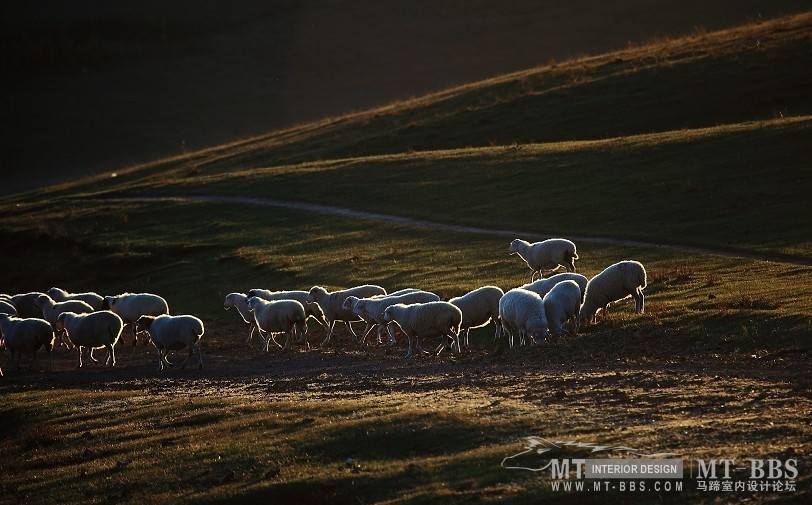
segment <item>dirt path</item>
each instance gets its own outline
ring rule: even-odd
[[[542,240],[553,236],[523,231],[485,228],[444,223],[333,206],[268,198],[220,195],[184,195],[162,196],[139,195],[113,198],[104,198],[99,200],[156,201],[182,201],[228,203],[275,207],[334,215],[359,218],[374,221],[447,231],[513,237],[521,237]],[[763,253],[734,249],[717,249],[668,243],[661,243],[594,236],[569,235],[568,238],[577,241],[637,247],[660,248],[696,254],[708,254],[727,257],[753,259],[798,266],[812,266],[812,258],[776,253]]]

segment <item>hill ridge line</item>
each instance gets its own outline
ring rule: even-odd
[[[333,215],[362,218],[368,220],[463,233],[544,239],[560,236],[551,234],[503,229],[496,229],[446,223],[335,206],[287,200],[234,195],[149,195],[138,194],[130,196],[90,197],[84,200],[141,201],[145,202],[166,201],[179,201],[244,204],[249,205],[277,207]],[[704,247],[595,236],[567,234],[567,238],[572,240],[595,243],[652,248],[660,248],[702,254],[709,254],[726,257],[752,259],[799,266],[812,266],[812,259],[793,255],[777,253],[763,253],[733,249],[717,249]]]

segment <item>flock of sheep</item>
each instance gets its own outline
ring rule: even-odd
[[[568,322],[572,332],[577,333],[579,325],[595,322],[597,313],[608,309],[609,304],[630,296],[634,299],[636,313],[643,313],[646,275],[643,265],[636,261],[623,261],[613,264],[591,279],[575,273],[576,247],[570,240],[550,239],[534,243],[516,239],[510,245],[508,253],[520,256],[531,270],[530,283],[505,292],[497,286],[485,286],[444,302],[435,294],[414,287],[389,293],[378,285],[366,285],[330,292],[317,285],[306,291],[273,291],[253,288],[246,293],[230,293],[225,298],[224,309],[234,307],[249,326],[247,344],[257,332],[267,352],[272,341],[280,349],[288,349],[293,342],[309,346],[306,319],[313,318],[328,330],[322,345],[328,345],[340,321],[362,345],[374,331],[379,344],[386,333],[390,347],[395,344],[396,327],[407,336],[408,342],[407,358],[413,355],[413,349],[425,354],[419,339],[442,338],[435,354],[449,347],[459,353],[467,345],[469,329],[495,322],[495,338],[506,336],[511,347],[516,336],[521,343],[537,343],[564,335]],[[115,347],[125,326],[131,326],[135,346],[140,335],[146,334],[159,351],[159,371],[163,370],[169,351],[188,350],[183,368],[196,356],[198,367],[202,367],[202,358],[198,343],[204,332],[202,320],[190,315],[170,315],[167,300],[155,294],[143,293],[103,297],[95,293],[70,293],[59,288],[52,288],[46,293],[34,292],[10,296],[0,294],[0,345],[8,349],[20,368],[20,353],[33,353],[30,369],[40,348],[45,346],[52,370],[51,353],[58,337],[65,346],[78,349],[78,368],[83,366],[83,350],[88,347],[90,359],[94,361],[93,349],[107,349],[106,365],[115,366]],[[562,267],[568,271],[542,279],[541,272]],[[352,322],[365,322],[365,327],[360,336],[352,326]],[[280,334],[285,337],[284,345],[275,340]]]

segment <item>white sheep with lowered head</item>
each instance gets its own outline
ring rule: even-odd
[[[440,300],[439,296],[430,292],[412,289],[407,290],[401,290],[386,296],[379,295],[368,298],[358,298],[354,296],[347,297],[343,305],[344,309],[348,308],[368,323],[360,342],[362,345],[369,334],[377,325],[378,330],[377,339],[380,344],[380,334],[384,329],[388,329],[390,340],[390,346],[394,344],[394,329],[391,324],[384,321],[383,316],[387,307],[397,304],[403,304],[426,303]]]
[[[240,316],[249,326],[249,331],[248,336],[245,342],[247,345],[251,340],[256,328],[256,322],[247,303],[248,298],[245,294],[234,292],[227,295],[224,301],[224,309],[227,310],[232,307],[234,307]]]
[[[11,353],[11,358],[14,362],[14,355],[17,354],[17,369],[20,370],[21,353],[32,353],[32,359],[27,370],[31,370],[36,359],[37,351],[44,346],[48,354],[49,360],[49,369],[53,371],[52,354],[55,337],[54,330],[50,323],[42,319],[36,318],[19,318],[2,313],[0,317],[0,341]]]
[[[571,322],[574,333],[577,333],[578,327],[578,319],[581,302],[581,289],[577,282],[570,280],[565,280],[554,285],[552,289],[543,297],[543,301],[546,318],[549,326],[549,330],[552,337],[557,337],[563,335],[565,331],[564,327],[567,321]]]
[[[105,348],[107,351],[107,357],[104,365],[115,366],[116,362],[114,348],[121,334],[123,327],[123,321],[119,316],[111,311],[104,311],[80,314],[68,311],[60,314],[56,322],[56,329],[64,330],[71,344],[77,347],[78,353],[78,359],[77,368],[81,368],[83,364],[83,349],[88,347],[91,351],[90,360],[97,361],[92,355],[92,349]]]
[[[38,297],[46,293],[38,292],[30,292],[26,293],[13,295],[11,298],[11,302],[15,307],[20,318],[37,318],[41,317],[41,309],[36,308],[35,303]]]
[[[204,332],[204,324],[199,318],[189,315],[182,315],[172,316],[165,314],[157,316],[144,315],[139,317],[134,324],[134,330],[136,334],[144,332],[149,334],[150,339],[159,351],[159,361],[158,372],[162,371],[165,363],[170,366],[174,366],[167,359],[168,351],[177,351],[188,348],[188,355],[180,368],[185,368],[195,354],[198,358],[198,368],[202,369],[202,355],[198,343]]]
[[[578,257],[575,244],[567,239],[557,238],[552,238],[540,242],[530,243],[521,239],[514,239],[509,246],[509,254],[516,254],[523,259],[531,270],[531,283],[537,273],[541,278],[541,270],[553,270],[563,265],[569,273],[577,271],[574,262]]]
[[[420,347],[420,338],[442,337],[443,341],[435,352],[439,354],[446,346],[450,338],[452,350],[456,341],[457,353],[461,352],[459,337],[460,329],[462,322],[462,313],[459,308],[452,304],[444,301],[436,301],[428,303],[404,304],[391,305],[385,309],[383,319],[386,324],[395,322],[408,337],[408,350],[406,354],[407,359],[412,356],[412,339],[415,338],[416,348],[422,353],[429,354]]]
[[[471,291],[462,296],[453,298],[448,301],[458,307],[462,312],[463,317],[461,328],[465,332],[464,341],[464,345],[468,347],[469,333],[470,329],[483,326],[493,320],[495,327],[495,338],[498,338],[501,332],[501,323],[499,319],[499,302],[504,293],[501,288],[494,286],[484,286]]]
[[[102,304],[102,310],[110,310],[120,316],[125,326],[134,324],[143,315],[155,316],[165,315],[169,314],[168,304],[165,299],[158,295],[150,293],[124,293],[116,296],[106,296]],[[133,328],[133,346],[137,345],[137,333]],[[144,346],[148,343],[150,339],[145,339]]]
[[[348,296],[354,296],[360,298],[366,298],[378,295],[387,295],[386,290],[380,286],[374,285],[362,285],[347,289],[329,292],[324,288],[320,286],[314,286],[309,290],[308,302],[314,302],[318,304],[322,310],[328,325],[328,333],[321,345],[326,345],[329,343],[337,322],[341,321],[345,323],[351,334],[358,340],[358,336],[352,327],[350,322],[362,320],[359,316],[353,313],[352,310],[347,310],[343,308],[344,302]]]
[[[297,301],[303,305],[307,317],[315,319],[321,326],[327,328],[328,324],[321,308],[318,304],[309,300],[309,292],[301,290],[275,291],[264,289],[255,288],[247,291],[247,298],[254,296],[261,298],[267,301],[292,300]],[[306,339],[309,337],[309,331],[306,325],[306,332],[303,338]]]
[[[71,300],[79,300],[84,302],[93,307],[94,311],[100,310],[104,299],[102,296],[94,292],[71,293],[63,289],[56,287],[52,287],[46,292],[55,302],[61,302]]]
[[[305,322],[307,317],[303,305],[295,300],[284,300],[268,301],[258,297],[249,297],[247,301],[249,307],[253,313],[259,332],[265,343],[264,348],[267,353],[271,341],[284,350],[288,349],[293,338],[298,330],[300,335],[306,335],[306,327]],[[273,337],[273,333],[285,333],[286,341],[284,346],[280,345]],[[309,346],[306,337],[304,343]]]
[[[507,335],[510,348],[514,345],[514,336],[518,335],[522,343],[526,342],[527,337],[531,338],[533,342],[540,343],[549,333],[545,310],[542,298],[537,293],[519,288],[509,290],[499,301],[499,314],[503,329],[502,335]]]
[[[520,286],[523,289],[535,292],[540,296],[543,297],[558,283],[566,280],[571,280],[576,282],[581,290],[581,302],[583,302],[584,297],[588,280],[584,275],[570,272],[556,274],[547,278],[542,278],[531,283]]]
[[[644,267],[639,261],[625,260],[609,266],[590,280],[587,286],[584,302],[579,312],[579,323],[583,325],[595,322],[598,310],[602,311],[606,314],[609,304],[626,298],[630,296],[635,300],[635,312],[644,313],[644,295],[642,290],[647,286],[646,272]]]

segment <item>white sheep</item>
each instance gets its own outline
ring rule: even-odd
[[[227,295],[224,302],[224,309],[227,310],[232,307],[236,309],[241,318],[250,325],[248,336],[246,340],[246,344],[249,343],[257,327],[255,319],[247,303],[247,296],[241,293],[232,292]]]
[[[133,326],[136,334],[144,332],[149,334],[150,339],[159,351],[159,361],[158,372],[163,371],[165,362],[168,366],[173,366],[166,358],[169,351],[177,351],[188,348],[188,355],[180,368],[185,368],[195,353],[198,358],[198,368],[202,370],[202,355],[198,343],[204,332],[203,322],[199,318],[189,315],[172,316],[165,314],[160,316],[143,315],[138,318]]]
[[[17,354],[17,369],[20,370],[21,352],[32,353],[32,359],[27,370],[31,370],[36,359],[37,351],[44,346],[48,354],[49,362],[49,370],[53,371],[52,357],[55,335],[52,326],[46,320],[35,318],[19,318],[5,314],[0,314],[0,341],[11,353],[11,360],[14,361],[14,355]]]
[[[411,289],[397,291],[392,294],[384,296],[375,296],[368,298],[358,298],[354,296],[347,297],[342,307],[348,309],[366,321],[367,325],[360,342],[362,345],[369,334],[377,325],[378,329],[377,340],[381,341],[380,335],[383,330],[388,328],[390,340],[390,345],[394,345],[394,329],[390,323],[386,323],[383,319],[383,315],[387,307],[397,304],[403,304],[426,303],[436,301],[440,301],[440,297],[434,293]]]
[[[55,302],[48,294],[42,294],[36,300],[34,306],[41,311],[42,318],[47,321],[56,329],[56,322],[60,314],[69,311],[77,313],[89,313],[94,311],[92,306],[80,300],[70,300],[62,302]]]
[[[41,310],[36,308],[34,305],[38,297],[45,293],[40,292],[28,292],[30,293],[18,294],[11,297],[11,302],[15,307],[20,318],[39,318],[41,315]]]
[[[114,349],[123,329],[123,321],[119,316],[111,311],[105,310],[96,312],[80,314],[68,311],[60,314],[56,322],[56,328],[60,330],[64,329],[67,336],[72,345],[76,346],[78,351],[78,359],[77,368],[81,368],[83,364],[83,348],[90,348],[90,359],[96,362],[92,355],[93,349],[103,348],[107,349],[107,357],[104,365],[115,366],[116,362]]]
[[[342,307],[345,300],[348,296],[354,296],[360,298],[366,298],[377,295],[387,295],[386,289],[376,285],[363,285],[347,289],[330,292],[319,286],[313,286],[309,292],[308,301],[318,303],[322,310],[328,325],[328,333],[321,345],[326,345],[329,343],[337,322],[343,321],[353,336],[358,340],[358,336],[351,326],[351,322],[360,320],[362,319],[350,310],[347,310]]]
[[[495,338],[499,338],[501,327],[501,323],[499,319],[499,300],[505,295],[501,288],[494,286],[485,286],[469,292],[464,295],[450,299],[449,302],[455,305],[462,311],[463,317],[461,329],[465,331],[464,344],[467,348],[470,329],[484,326],[493,320],[495,327]]]
[[[567,321],[571,321],[574,333],[578,332],[578,317],[581,304],[581,289],[577,282],[570,280],[565,280],[556,284],[543,298],[544,309],[550,332],[552,337],[557,337],[565,333],[564,326]]]
[[[462,323],[462,313],[459,308],[452,304],[444,301],[435,301],[435,302],[412,304],[395,304],[386,308],[383,319],[386,324],[395,322],[408,337],[408,350],[406,354],[406,358],[412,357],[412,338],[416,340],[416,348],[422,353],[429,354],[420,347],[420,338],[442,337],[443,341],[437,349],[436,354],[447,346],[447,339],[451,339],[451,348],[456,341],[457,353],[461,352],[459,337],[460,328]]]
[[[580,324],[595,323],[598,310],[606,312],[610,303],[618,301],[630,296],[635,300],[635,312],[644,313],[644,295],[642,291],[647,285],[645,267],[638,261],[625,260],[611,265],[595,276],[588,282],[584,302],[580,310],[579,319]]]
[[[249,297],[247,301],[248,305],[252,311],[260,334],[265,342],[265,349],[267,353],[270,341],[271,341],[284,350],[288,349],[297,329],[303,336],[306,332],[306,315],[303,305],[295,300],[287,300],[267,301],[259,297]],[[273,337],[273,333],[285,333],[286,337],[285,345],[281,346]],[[267,338],[263,333],[267,333]],[[305,343],[309,344],[305,338]]]
[[[530,283],[538,273],[540,278],[542,269],[554,270],[560,266],[564,266],[568,272],[576,272],[574,262],[578,257],[574,243],[568,240],[559,238],[555,238],[533,243],[518,239],[513,240],[509,247],[509,254],[517,254],[526,262],[531,271]]]
[[[142,315],[157,316],[169,314],[168,304],[165,299],[157,295],[149,293],[125,293],[115,296],[106,296],[102,304],[102,310],[110,310],[120,316],[123,321],[125,326],[134,324]],[[133,346],[137,345],[137,333],[133,329]],[[149,341],[149,338],[144,343],[145,346]]]
[[[580,301],[583,302],[584,297],[588,280],[586,276],[576,273],[568,272],[557,274],[547,278],[542,278],[530,283],[520,286],[523,289],[535,292],[540,296],[543,297],[558,283],[567,280],[575,281],[579,285],[581,292],[581,297]]]
[[[542,298],[537,293],[519,288],[509,290],[499,301],[499,314],[503,328],[503,335],[507,333],[510,348],[514,343],[514,337],[517,333],[522,343],[526,342],[526,337],[531,337],[534,342],[538,343],[548,335],[548,324]]]
[[[72,293],[60,288],[53,287],[48,290],[47,294],[56,302],[61,302],[71,300],[80,300],[90,305],[96,311],[100,311],[104,299],[102,296],[94,292]]]
[[[0,313],[4,313],[13,316],[17,316],[18,314],[16,309],[14,305],[10,301],[4,300],[0,300]]]
[[[303,306],[307,317],[315,319],[321,326],[327,328],[328,324],[321,308],[318,304],[309,300],[309,292],[300,290],[284,291],[274,291],[263,289],[255,288],[248,291],[247,297],[256,296],[268,301],[293,300],[300,302]],[[300,337],[306,340],[309,336],[309,329],[304,335]]]

